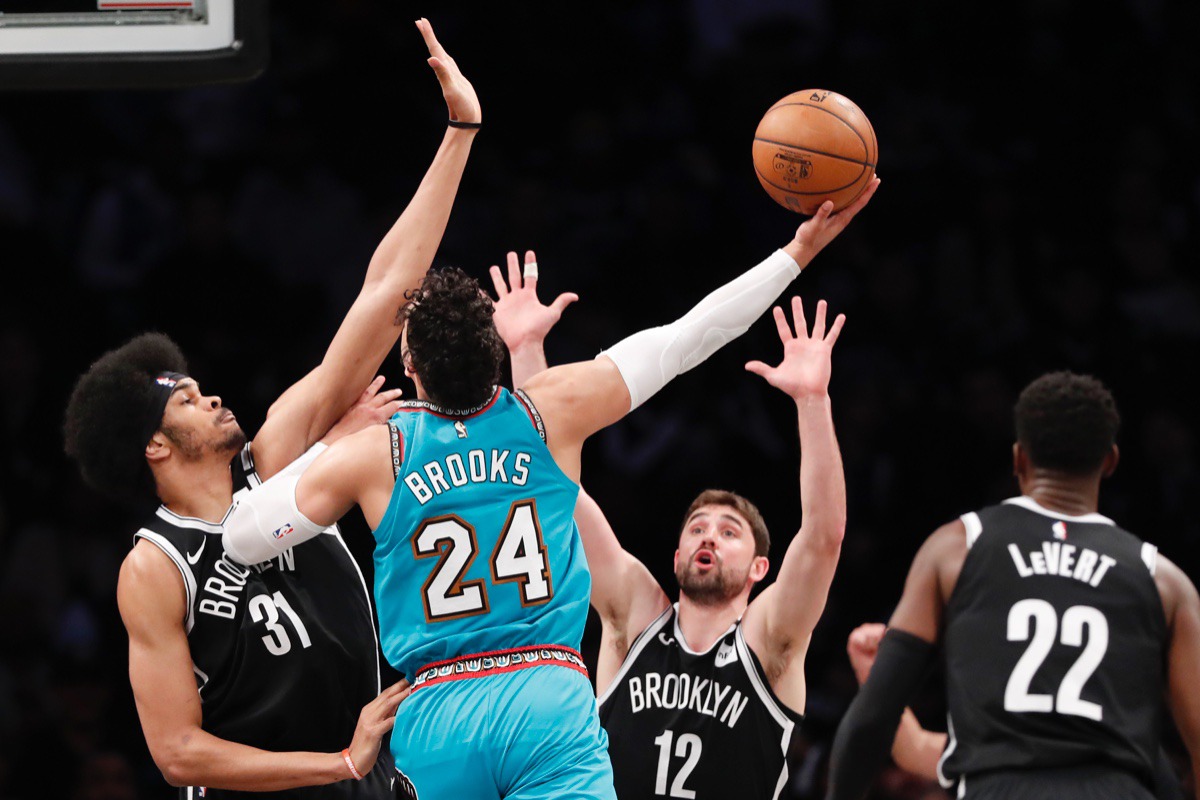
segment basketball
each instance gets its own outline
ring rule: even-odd
[[[770,107],[760,121],[754,136],[752,155],[755,171],[761,185],[774,200],[792,212],[813,216],[825,200],[833,200],[835,213],[848,205],[858,197],[875,175],[878,152],[876,137],[868,118],[856,104],[841,94],[821,89],[808,89],[789,94]]]

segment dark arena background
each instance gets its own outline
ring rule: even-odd
[[[379,0],[272,3],[269,64],[253,81],[178,89],[0,92],[0,799],[134,800],[171,796],[145,748],[126,674],[126,639],[115,605],[115,582],[138,518],[87,491],[62,452],[61,416],[74,378],[100,353],[147,329],[164,330],[181,343],[204,390],[217,393],[253,434],[274,397],[314,365],[357,290],[374,246],[409,200],[443,133],[446,111],[413,19],[425,15],[479,93],[485,117],[436,265],[459,265],[481,279],[512,250],[537,250],[544,301],[568,289],[581,295],[547,342],[551,363],[589,358],[632,331],[674,319],[717,285],[787,242],[802,219],[773,203],[755,179],[750,158],[754,127],[773,101],[800,88],[829,88],[855,100],[875,125],[883,184],[873,203],[793,286],[810,311],[820,297],[849,318],[835,352],[831,393],[848,483],[849,522],[839,571],[807,661],[806,759],[784,795],[820,797],[833,730],[856,688],[844,644],[857,623],[887,619],[923,537],[956,515],[1013,495],[1011,407],[1021,386],[1048,369],[1093,373],[1113,389],[1123,416],[1120,469],[1103,487],[1100,509],[1200,578],[1200,421],[1193,389],[1200,356],[1200,225],[1198,4],[1181,0],[1019,0],[1012,4],[714,0],[577,3],[414,3]],[[758,502],[774,535],[776,561],[800,522],[795,416],[787,398],[741,368],[748,359],[777,360],[775,326],[768,318],[586,447],[583,479],[625,543],[673,593],[671,561],[680,519],[690,499],[707,486],[733,489]],[[887,770],[873,792],[881,800],[945,798],[941,789]],[[916,711],[928,728],[945,729],[936,674]],[[356,510],[342,524],[368,571],[371,536]],[[1191,785],[1187,762],[1168,716],[1163,725],[1181,780]],[[405,383],[394,356],[384,368],[388,386]],[[593,660],[600,626],[591,620],[584,655]]]

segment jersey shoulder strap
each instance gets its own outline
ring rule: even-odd
[[[671,605],[650,623],[633,641],[615,676],[603,694],[597,700],[597,705],[603,705],[621,683],[648,643],[662,630],[673,621],[675,613],[675,606]]]

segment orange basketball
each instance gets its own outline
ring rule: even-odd
[[[852,203],[866,187],[875,174],[878,152],[876,137],[868,118],[854,102],[833,91],[810,89],[789,94],[770,107],[761,120],[755,133],[752,155],[756,174],[762,186],[774,200],[789,210],[805,215],[814,215],[825,200],[833,200],[835,212]]]

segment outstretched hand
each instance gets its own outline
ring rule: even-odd
[[[850,205],[835,214],[833,210],[834,202],[826,200],[814,215],[799,226],[793,239],[783,249],[803,268],[827,245],[841,233],[855,216],[870,202],[880,184],[880,177],[874,177],[855,201]]]
[[[385,422],[398,411],[401,401],[402,389],[397,388],[379,392],[386,378],[381,375],[376,377],[351,407],[321,440],[327,446],[339,439],[357,432],[373,424]]]
[[[441,87],[451,120],[474,123],[481,123],[481,107],[473,86],[462,74],[453,58],[449,55],[436,38],[432,26],[426,18],[416,20],[416,25],[424,40],[430,55],[427,62],[435,73]]]
[[[538,282],[536,257],[534,251],[526,251],[522,269],[516,251],[507,253],[507,283],[500,266],[492,265],[490,271],[496,293],[493,317],[497,330],[510,352],[532,345],[541,345],[568,305],[578,300],[578,295],[569,292],[561,294],[549,305],[543,305],[536,295]]]
[[[784,346],[783,360],[778,366],[772,367],[760,361],[751,361],[744,366],[747,370],[764,378],[773,386],[783,391],[797,401],[808,396],[825,395],[831,375],[831,352],[845,322],[845,316],[840,313],[826,333],[826,301],[818,301],[812,332],[809,336],[801,299],[793,296],[791,305],[795,327],[794,335],[782,308],[775,306],[773,313],[780,338]]]

